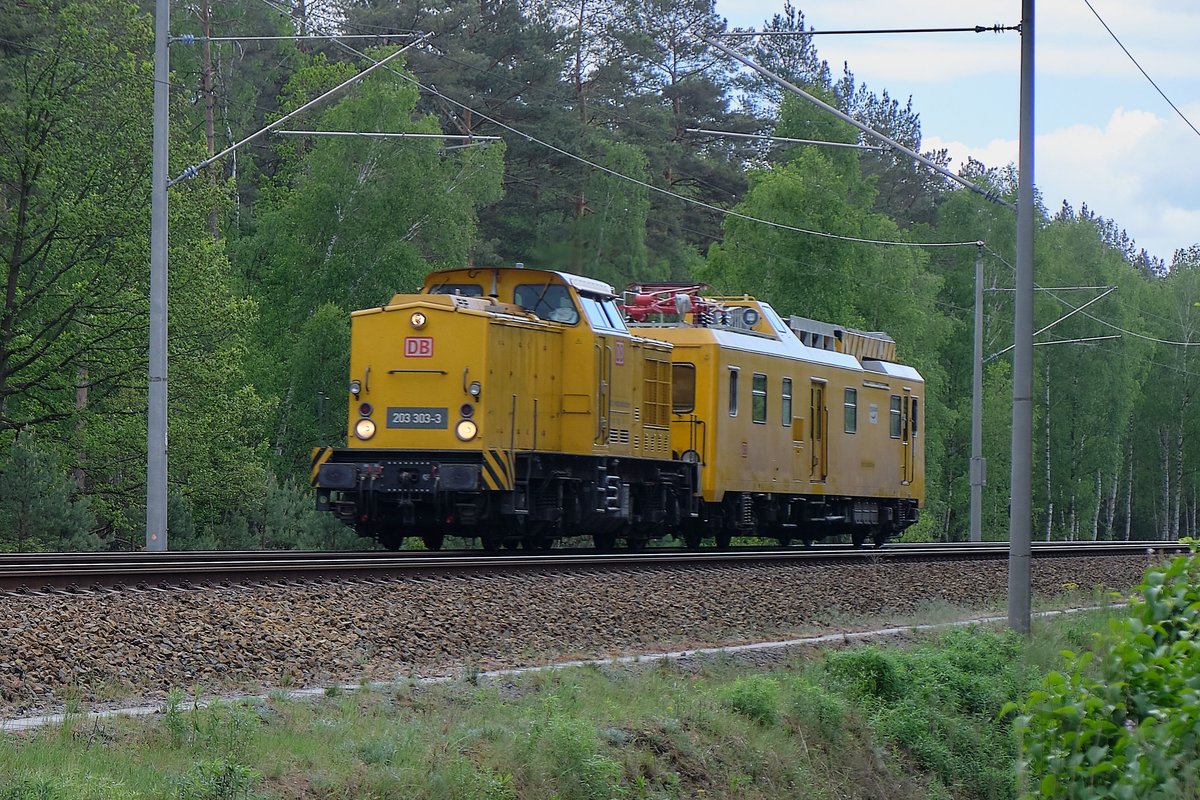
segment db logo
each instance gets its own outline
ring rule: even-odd
[[[614,354],[615,364],[618,366],[623,366],[625,358],[625,346],[623,341],[616,341],[614,344]]]
[[[406,337],[404,343],[404,355],[407,357],[424,358],[433,356],[434,346],[432,337]]]

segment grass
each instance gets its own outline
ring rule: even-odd
[[[1105,613],[1038,621],[1031,640],[982,628],[962,628],[937,636],[919,637],[902,648],[871,645],[824,651],[761,671],[728,656],[687,664],[664,662],[626,667],[581,667],[490,681],[470,672],[454,683],[426,686],[403,682],[386,691],[366,689],[332,691],[313,701],[291,701],[278,692],[261,701],[196,708],[190,696],[174,691],[159,718],[94,722],[73,713],[57,728],[0,737],[0,800],[143,798],[402,798],[508,800],[583,800],[695,798],[1014,798],[1014,738],[998,710],[1056,664],[1059,649],[1086,647],[1106,618]]]

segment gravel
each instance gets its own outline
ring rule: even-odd
[[[771,640],[832,631],[849,631],[884,622],[913,622],[939,602],[966,609],[1002,609],[1009,571],[1004,560],[947,563],[862,563],[832,566],[802,564],[661,570],[555,571],[282,585],[252,585],[196,590],[105,591],[86,594],[5,595],[0,602],[0,717],[11,718],[60,709],[69,698],[91,705],[161,698],[171,687],[208,692],[245,691],[422,676],[532,665],[566,659],[595,658]],[[1139,557],[1036,559],[1031,566],[1035,598],[1098,587],[1125,589],[1137,585],[1150,562]]]

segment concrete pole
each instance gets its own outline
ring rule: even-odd
[[[982,502],[982,488],[986,481],[986,465],[982,453],[982,405],[983,383],[982,379],[983,343],[983,242],[978,245],[975,266],[974,347],[973,352],[972,403],[970,478],[970,492],[969,541],[982,542],[981,508]]]
[[[167,218],[169,65],[168,56],[169,0],[156,0],[151,207],[149,384],[148,402],[146,551],[167,551],[167,271],[168,225]]]
[[[1014,630],[1029,635],[1031,622],[1030,577],[1032,510],[1032,410],[1034,211],[1033,199],[1034,173],[1034,0],[1022,0],[1019,177],[1017,223],[1017,259],[1015,300],[1011,490],[1008,624]]]

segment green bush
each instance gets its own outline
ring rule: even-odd
[[[86,498],[81,495],[75,482],[66,474],[57,455],[41,445],[32,431],[21,431],[17,435],[0,469],[0,551],[83,551],[100,549],[102,541],[91,532],[95,522]]]
[[[779,682],[774,678],[758,675],[752,675],[738,678],[731,684],[721,690],[720,699],[723,705],[761,724],[773,724],[778,717],[781,690]]]
[[[846,727],[846,720],[850,713],[850,706],[844,699],[817,685],[804,678],[793,680],[787,687],[789,696],[789,713],[796,722],[807,729],[816,733],[831,743],[836,744],[840,742]]]
[[[895,654],[873,646],[866,646],[833,653],[827,659],[827,669],[849,692],[854,699],[864,700],[875,699],[885,701],[897,700],[903,691],[901,671],[895,661]]]
[[[1020,769],[1025,797],[1151,800],[1157,798],[1195,797],[1200,789],[1200,613],[1200,559],[1195,553],[1148,572],[1126,618],[1113,620],[1097,655],[1064,651],[1064,670],[1048,674],[1041,687],[1020,703],[1009,703],[1005,710],[1020,712],[1015,722],[1021,739]]]
[[[225,758],[201,762],[180,779],[177,793],[180,800],[234,800],[251,797],[251,790],[258,775],[254,770]]]
[[[67,797],[57,784],[47,781],[22,778],[13,782],[0,783],[0,800],[56,800]]]

